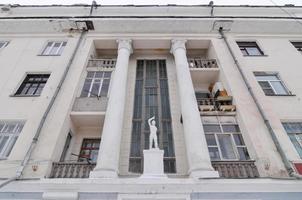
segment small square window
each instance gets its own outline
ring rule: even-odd
[[[288,91],[283,82],[279,77],[277,74],[270,74],[272,75],[266,74],[259,74],[255,73],[256,78],[259,84],[263,90],[265,94],[266,95],[270,96],[275,95],[290,95],[289,91]]]
[[[2,49],[6,47],[9,43],[8,41],[0,41],[0,49]]]
[[[260,56],[264,55],[264,54],[257,44],[256,42],[237,42],[237,44],[239,47],[241,51],[244,56]]]
[[[17,96],[39,96],[41,93],[50,75],[48,74],[28,74],[15,94]]]
[[[302,42],[291,42],[292,44],[297,50],[298,51],[301,53],[302,53]]]
[[[63,50],[67,43],[68,42],[60,41],[51,41],[49,42],[48,42],[41,54],[42,55],[53,56],[57,56],[62,54]]]

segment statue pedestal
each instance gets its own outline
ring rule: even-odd
[[[150,150],[145,150],[143,151],[144,157],[144,170],[142,175],[141,178],[167,178],[167,177],[164,173],[164,168],[163,159],[164,151],[159,149],[148,149]]]

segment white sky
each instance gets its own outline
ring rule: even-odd
[[[160,5],[172,4],[185,5],[208,4],[211,0],[96,0],[98,4],[105,5],[124,5],[128,4],[141,5],[153,5],[151,4]],[[274,3],[279,5],[290,4],[294,4],[297,6],[302,6],[302,0],[214,0],[214,4],[219,5],[274,5]],[[0,4],[10,4],[33,5],[47,5],[56,4],[65,5],[74,4],[78,3],[91,4],[92,0],[0,0]]]

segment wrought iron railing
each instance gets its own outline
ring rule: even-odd
[[[70,162],[54,162],[52,166],[52,169],[50,174],[50,178],[88,178],[89,176],[90,171],[92,171],[96,165],[97,164],[90,163]]]
[[[88,62],[87,68],[88,67],[98,67],[112,69],[110,68],[115,68],[116,63],[116,59],[90,59]]]
[[[188,58],[189,67],[192,68],[218,68],[218,67],[217,63],[215,59],[210,59],[194,58]]]
[[[259,174],[257,168],[254,163],[254,161],[212,161],[212,165],[215,170],[219,172],[220,177],[225,178],[258,178],[259,176]]]

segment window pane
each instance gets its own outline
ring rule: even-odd
[[[246,49],[249,55],[262,55],[262,54],[257,47],[246,47]]]
[[[0,137],[0,153],[1,153],[3,149],[6,144],[6,142],[7,142],[9,137],[7,136],[4,136]]]
[[[91,85],[91,79],[86,79],[82,90],[81,97],[89,97],[89,92]]]
[[[111,76],[111,72],[104,72],[104,78],[110,78]]]
[[[93,84],[90,94],[91,96],[95,97],[99,95],[100,81],[99,80],[95,80],[95,82]]]
[[[267,95],[275,95],[275,92],[271,89],[263,89],[263,90],[266,96]]]
[[[42,54],[43,55],[48,55],[51,49],[51,45],[52,47],[53,42],[48,42],[47,45],[44,50]]]
[[[284,95],[288,94],[287,91],[281,82],[282,81],[274,81],[270,82],[276,93],[276,94],[280,94]]]
[[[302,133],[302,123],[297,123],[293,122],[291,123],[283,123],[283,125],[287,133]]]
[[[220,126],[218,125],[214,125],[206,124],[208,125],[203,125],[204,130],[206,133],[209,132],[214,132],[218,133],[221,132]]]
[[[218,135],[217,135],[221,151],[222,155],[223,158],[226,159],[236,159],[236,158],[233,147],[231,139],[231,137],[230,135],[220,134]]]
[[[209,153],[211,160],[220,160],[220,157],[219,152],[217,147],[210,147],[208,148],[209,152]]]
[[[209,146],[214,145],[214,146],[218,145],[216,143],[215,135],[213,134],[205,134],[208,147]]]
[[[296,134],[289,134],[290,139],[297,151],[301,158],[302,158],[302,146],[301,144],[296,137]],[[301,136],[298,137],[301,138]]]
[[[268,88],[269,88],[270,90],[271,86],[268,81],[258,81],[258,82],[263,89]]]
[[[222,128],[224,132],[240,132],[239,126],[237,125],[222,125]]]
[[[260,80],[265,81],[276,80],[280,80],[279,79],[276,75],[269,75],[261,76],[257,75],[256,78],[257,80],[262,81]]]
[[[246,147],[238,147],[237,150],[238,148],[238,152],[239,154],[240,160],[249,160],[250,158]]]
[[[58,52],[59,46],[60,48],[61,43],[56,42],[50,51],[49,55],[56,55]]]
[[[9,142],[9,143],[5,151],[5,156],[4,154],[5,157],[9,156],[10,153],[18,137],[13,137]],[[1,149],[0,151],[1,153]]]
[[[241,134],[233,134],[233,137],[236,145],[245,145],[244,142],[244,141]]]
[[[96,72],[95,73],[95,78],[102,78],[103,76],[103,72],[98,72],[100,71]]]
[[[100,96],[105,96],[106,98],[108,91],[109,87],[110,79],[104,79],[103,82],[101,90]]]

